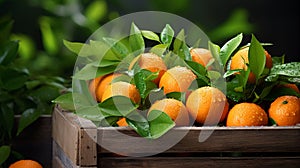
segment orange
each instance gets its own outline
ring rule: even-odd
[[[109,74],[105,76],[104,76],[100,82],[99,83],[96,90],[96,97],[98,102],[100,102],[103,94],[107,87],[112,81],[115,78],[121,75],[119,74]]]
[[[247,47],[240,50],[236,53],[234,55],[231,59],[230,69],[232,70],[237,69],[242,69],[247,70],[247,68],[248,68],[246,64],[249,63],[248,55],[249,47]],[[265,66],[265,67],[270,69],[273,66],[272,61],[271,55],[265,50],[266,61]],[[254,83],[256,82],[256,78],[252,71],[250,73],[248,78],[248,82],[253,84]]]
[[[240,103],[235,105],[228,113],[226,125],[229,126],[264,126],[268,124],[268,117],[266,112],[258,105],[254,103],[243,102],[245,103]]]
[[[269,117],[275,121],[278,126],[290,126],[295,125],[298,123],[300,123],[300,100],[298,97],[294,96],[281,96],[271,103],[269,110]]]
[[[167,69],[167,67],[162,59],[162,58],[157,55],[153,53],[144,53],[136,57],[130,64],[129,69],[130,71],[137,62],[141,69],[146,69],[152,72],[159,72],[158,77],[154,80],[152,81],[157,84],[158,84],[162,76],[165,72]]]
[[[202,87],[195,90],[190,94],[186,102],[186,106],[190,114],[198,123],[202,124],[211,125],[216,124],[223,121],[226,117],[228,112],[229,104],[227,101],[226,97],[223,92],[216,88],[208,86],[204,87]]]
[[[139,93],[135,85],[125,82],[116,82],[108,85],[103,93],[102,97],[101,98],[101,102],[111,97],[118,95],[125,96],[131,99],[133,102],[138,104],[140,102],[141,98]]]
[[[35,161],[31,160],[20,160],[10,165],[9,168],[42,168],[42,165]]]
[[[101,77],[98,77],[90,81],[89,86],[89,91],[92,96],[95,100],[97,100],[96,97],[96,90],[99,84],[103,77],[104,76],[99,76]]]
[[[194,48],[190,50],[190,55],[191,53],[192,59],[193,61],[198,63],[205,67],[206,67],[206,66],[211,59],[213,58],[210,51],[206,49],[202,48]]]
[[[126,118],[122,118],[118,121],[117,122],[118,126],[121,126],[119,127],[124,126],[128,126],[127,121],[126,123]]]
[[[185,67],[176,66],[166,71],[162,77],[161,78],[159,83],[159,87],[164,89],[164,93],[177,92],[184,92],[188,91],[189,86],[191,85],[192,81],[196,79],[196,76],[192,71]]]
[[[167,98],[165,99],[159,100],[152,104],[149,110],[148,115],[153,110],[159,110],[164,112],[175,122],[176,126],[185,126],[189,125],[189,117],[188,112],[185,106],[182,102],[175,99],[171,99]]]

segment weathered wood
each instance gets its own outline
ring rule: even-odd
[[[284,127],[274,127],[270,126],[256,127],[178,127],[173,129],[157,140],[149,140],[150,146],[143,146],[139,143],[146,139],[140,137],[131,129],[127,127],[103,127],[97,128],[91,121],[78,117],[72,113],[64,112],[57,108],[53,115],[53,158],[58,159],[66,167],[74,168],[93,167],[122,167],[126,168],[137,167],[201,167],[279,167],[297,167],[300,162],[300,126]],[[178,143],[157,155],[146,157],[123,157],[113,153],[105,147],[109,146],[120,149],[121,153],[125,154],[129,152],[132,154],[143,155],[150,148],[155,151],[160,150],[156,143],[168,144],[169,142],[164,142],[166,137],[170,138],[174,140],[178,139]],[[138,137],[138,139],[131,144],[126,143],[130,137]],[[206,140],[199,142],[199,133],[208,137]],[[120,134],[129,136],[120,137]],[[180,135],[185,135],[182,139]],[[101,146],[105,142],[105,146]]]
[[[97,136],[97,130],[95,126],[91,121],[78,117],[72,113],[67,112],[63,112],[57,107],[53,114],[53,138],[66,154],[72,163],[76,165],[83,166],[93,166],[97,164],[97,148],[96,144]]]
[[[63,167],[61,168],[96,168],[96,166],[90,166],[86,167],[79,165],[77,165],[73,162],[72,161],[66,154],[60,146],[54,141],[53,142],[53,156],[54,160],[53,161],[53,165],[60,164],[58,165]],[[57,168],[55,167],[53,166],[53,168]]]
[[[78,129],[74,124],[70,124],[72,120],[66,116],[57,108],[56,107],[53,113],[53,119],[52,121],[53,125],[52,134],[53,138],[55,141],[63,150],[70,159],[72,162],[77,163],[78,161],[78,146],[79,140],[78,135],[79,137]]]
[[[174,146],[164,153],[180,153],[203,152],[279,152],[300,152],[300,127],[296,126],[292,127],[271,127],[267,126],[265,127],[194,127],[181,127],[172,129],[166,136],[177,138],[175,136],[183,134],[188,130],[189,130],[186,136]],[[156,146],[154,142],[152,146],[143,146],[142,142],[137,141],[132,146],[125,143],[129,140],[125,138],[119,138],[120,134],[121,133],[131,136],[137,135],[134,131],[128,128],[98,128],[98,137],[101,137],[101,141],[105,141],[105,146],[116,146],[124,151],[136,152],[130,149],[136,147],[141,150],[135,151],[137,152],[148,151],[151,147],[153,151]],[[199,142],[199,134],[204,132],[212,133],[207,140],[203,142]],[[101,153],[105,153],[109,152],[104,148],[100,148]],[[156,142],[160,140],[152,140]]]
[[[100,158],[98,167],[109,168],[107,167],[130,168],[138,168],[142,167],[153,168],[161,167],[166,168],[185,168],[183,167],[192,168],[203,168],[207,167],[211,168],[211,167],[215,168],[222,167],[232,167],[236,168],[240,167],[242,168],[249,167],[253,168],[258,167],[258,168],[265,167],[273,167],[271,168],[279,167],[298,168],[300,162],[299,158],[289,157],[271,158],[273,157],[175,157],[177,158],[171,157],[155,157],[137,158],[115,157],[109,157],[105,158]]]

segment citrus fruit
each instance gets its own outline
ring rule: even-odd
[[[97,100],[96,95],[96,90],[99,84],[103,77],[104,76],[99,76],[101,77],[94,78],[94,79],[90,81],[89,86],[89,91],[92,96],[95,100]]]
[[[157,55],[153,53],[143,53],[137,57],[130,63],[129,70],[131,70],[136,63],[140,66],[141,69],[146,69],[152,72],[157,72],[159,73],[157,78],[152,81],[157,84],[158,84],[160,80],[162,75],[164,74],[167,69],[167,67],[162,59],[162,58]]]
[[[117,125],[121,127],[124,126],[128,126],[127,121],[126,123],[126,118],[122,117],[124,118],[121,118],[121,119],[117,121]]]
[[[164,89],[164,93],[177,92],[184,92],[188,91],[189,86],[191,85],[192,81],[196,79],[196,77],[192,71],[185,67],[177,66],[166,71],[161,78],[159,83],[159,87]]]
[[[102,102],[107,99],[111,97],[119,95],[128,97],[129,98],[135,103],[139,103],[141,99],[140,95],[135,85],[125,82],[116,82],[108,85],[103,93],[102,97],[101,98],[101,102]]]
[[[258,105],[254,103],[243,102],[245,103],[240,103],[235,105],[228,113],[226,125],[229,126],[264,126],[268,124],[268,117],[265,111]]]
[[[191,53],[192,59],[193,61],[198,63],[205,67],[206,67],[206,66],[211,59],[213,58],[210,51],[206,49],[202,48],[194,48],[190,50],[190,55]]]
[[[9,168],[42,168],[42,165],[37,162],[33,160],[20,160],[10,165]]]
[[[175,99],[166,98],[166,99],[159,100],[152,104],[149,110],[148,115],[150,114],[152,110],[159,110],[164,112],[175,122],[176,126],[185,126],[189,125],[189,117],[188,112],[185,106],[182,102]]]
[[[206,87],[202,87],[197,89],[193,91],[192,92],[187,99],[186,104],[186,106],[190,114],[198,123],[203,124],[211,125],[216,124],[223,121],[225,119],[228,112],[229,105],[227,101],[226,96],[218,89],[213,87],[207,86]]]
[[[231,70],[238,69],[242,69],[247,70],[247,68],[248,68],[246,64],[249,63],[248,55],[249,49],[249,47],[245,47],[247,48],[244,48],[235,53],[234,55],[231,59],[230,68]],[[265,66],[265,67],[270,69],[273,66],[272,61],[271,55],[265,50],[266,61]],[[254,83],[256,82],[256,78],[252,71],[250,73],[248,78],[248,82],[250,83]]]
[[[269,113],[269,117],[275,121],[277,125],[282,126],[290,126],[300,123],[300,100],[298,97],[294,96],[283,96],[279,97],[272,102],[268,111]]]

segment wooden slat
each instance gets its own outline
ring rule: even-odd
[[[97,165],[97,146],[96,142],[97,138],[97,130],[95,125],[89,120],[84,119],[77,116],[72,113],[68,112],[63,112],[58,106],[53,113],[53,138],[57,143],[63,150],[70,159],[73,164],[80,166],[93,166]]]
[[[166,168],[186,168],[184,167],[191,168],[204,168],[208,167],[209,168],[214,167],[212,168],[225,167],[232,167],[236,168],[240,167],[243,168],[252,167],[250,168],[257,167],[259,168],[264,167],[279,167],[298,168],[300,161],[300,157],[281,157],[277,158],[267,157],[211,157],[176,157],[178,158],[170,157],[154,157],[138,158],[116,157],[111,157],[107,158],[101,158],[99,161],[99,167],[104,168],[112,167],[125,168],[138,168],[142,167],[153,168],[161,167]]]
[[[61,161],[56,155],[55,158],[54,156],[52,160],[53,160],[52,164],[53,166],[51,167],[58,168],[65,168],[65,167]]]
[[[97,129],[81,129],[80,134],[79,152],[79,156],[80,160],[79,161],[79,165],[84,166],[96,166],[97,164],[97,143],[96,145],[97,137]]]
[[[70,160],[70,159],[59,145],[54,141],[53,142],[53,156],[54,160],[53,161],[53,166],[54,164],[53,168],[60,168],[59,166],[62,166],[62,168],[95,168],[98,166],[83,166],[77,165]],[[59,165],[58,167],[55,167],[56,164],[60,164]]]
[[[176,141],[176,137],[180,142],[165,152],[168,153],[178,153],[201,152],[300,152],[300,127],[297,126],[293,127],[269,127],[238,127],[234,128],[224,127],[182,127],[173,129],[165,135],[169,139]],[[134,144],[127,143],[128,139],[137,134],[128,128],[98,128],[99,143],[102,144],[105,142],[105,146],[117,148],[121,151],[128,151],[131,153],[149,151],[150,147],[152,151],[156,150],[157,144],[168,143],[163,141],[164,136],[158,140],[153,140],[148,147],[143,144],[143,141],[136,140]],[[206,131],[208,134],[212,133],[207,140],[203,142],[199,142],[199,135],[201,131],[204,135]],[[183,134],[188,130],[189,130],[186,136],[181,141],[178,135]],[[106,149],[102,148],[97,150],[105,153],[110,152]],[[121,137],[119,133],[129,135],[129,137]],[[159,147],[156,151],[160,151]]]
[[[78,162],[78,146],[79,140],[78,135],[79,137],[79,132],[78,127],[74,126],[76,125],[71,124],[70,120],[65,117],[61,111],[57,108],[56,107],[53,113],[52,120],[53,125],[52,132],[52,133],[54,141],[58,144],[73,163],[77,164]]]

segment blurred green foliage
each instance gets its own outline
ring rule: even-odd
[[[18,65],[22,65],[27,67],[33,74],[56,75],[69,78],[72,74],[74,64],[76,60],[76,56],[69,52],[63,45],[63,38],[72,41],[78,41],[83,42],[96,30],[103,24],[119,16],[130,4],[137,3],[141,6],[145,5],[154,10],[161,10],[168,9],[167,12],[171,12],[177,14],[184,14],[191,6],[190,1],[177,0],[170,6],[167,1],[161,1],[157,0],[146,2],[129,1],[128,4],[123,4],[127,2],[114,0],[110,1],[100,0],[89,1],[85,0],[81,1],[77,0],[47,0],[43,1],[35,0],[26,0],[22,1],[14,0],[2,0],[0,4],[4,10],[0,11],[1,17],[0,19],[11,18],[16,21],[13,29],[13,33],[10,38],[13,40],[19,40],[20,46],[19,53],[20,57],[17,61]],[[247,11],[241,9],[233,12],[229,18],[216,29],[206,31],[213,40],[227,39],[240,32],[248,33],[253,31],[253,26],[247,21]],[[199,24],[202,27],[206,27]]]

